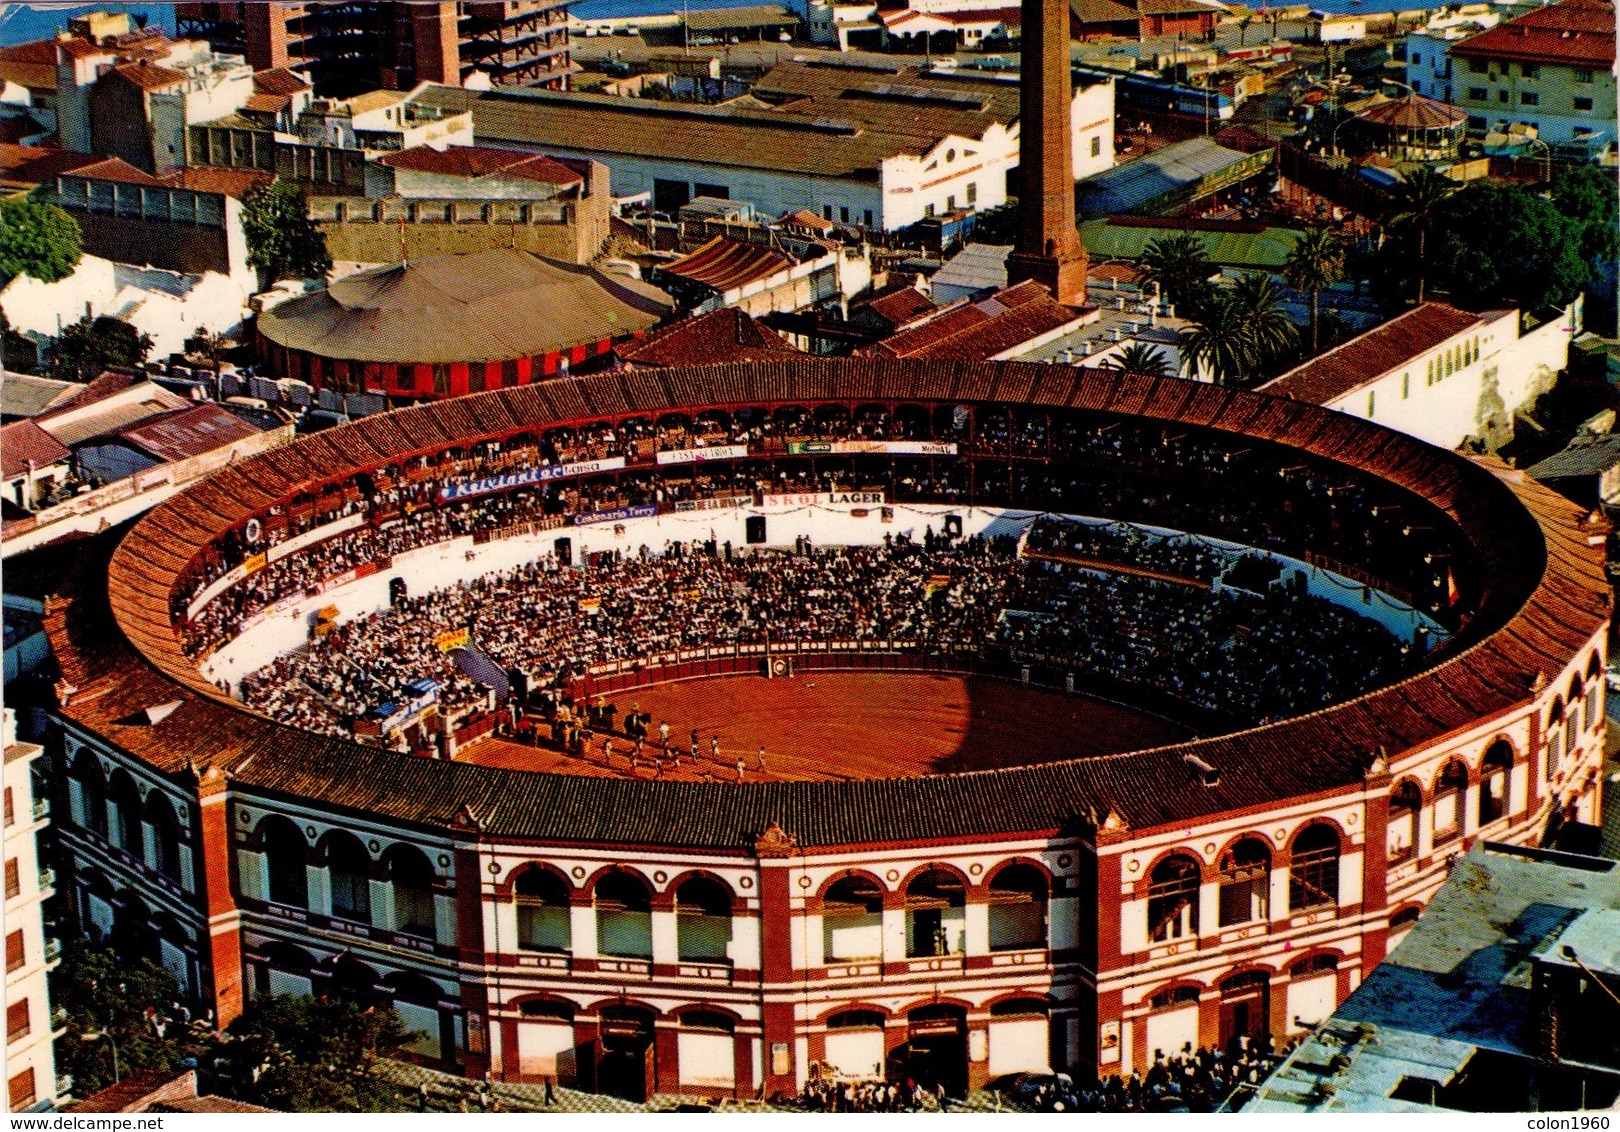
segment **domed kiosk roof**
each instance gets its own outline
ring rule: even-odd
[[[636,280],[511,249],[492,249],[464,255],[445,255],[369,269],[333,282],[326,289],[283,302],[260,316],[257,329],[276,345],[327,357],[362,362],[421,364],[503,360],[536,355],[654,327],[673,307],[666,293]]]
[[[1460,126],[1466,122],[1467,114],[1458,107],[1419,95],[1414,94],[1406,97],[1376,104],[1359,114],[1359,120],[1366,123],[1399,130],[1428,129],[1448,129]]]

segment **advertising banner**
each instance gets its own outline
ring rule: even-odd
[[[656,456],[657,463],[663,465],[742,459],[748,457],[747,445],[735,444],[696,448],[659,451]]]
[[[474,480],[441,488],[436,493],[440,501],[445,502],[468,498],[506,489],[558,479],[575,477],[623,468],[626,462],[622,456],[604,459],[530,468],[497,476]]]

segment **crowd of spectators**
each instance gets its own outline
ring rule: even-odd
[[[797,1107],[814,1112],[873,1113],[944,1111],[947,1103],[943,1086],[929,1090],[908,1077],[899,1081],[840,1081],[830,1076],[808,1081],[797,1099]]]
[[[360,477],[363,487],[346,492],[343,513],[360,506],[376,526],[407,518],[406,547],[456,532],[524,521],[516,512],[558,520],[570,513],[647,504],[670,508],[697,498],[795,491],[882,490],[892,503],[982,503],[1072,514],[1092,514],[1200,533],[1285,554],[1350,565],[1382,580],[1385,590],[1439,612],[1451,601],[1442,573],[1455,558],[1444,516],[1393,487],[1261,441],[1154,422],[1019,407],[944,408],[863,406],[852,412],[842,406],[757,408],[605,421],[413,458],[394,468]],[[277,507],[261,542],[248,542],[234,532],[200,562],[176,594],[176,620],[202,588],[253,554],[335,515],[327,509],[290,524]],[[440,494],[449,488],[523,469],[622,458],[626,467],[445,504]],[[797,439],[950,441],[966,459],[891,454],[787,456],[786,443]],[[749,450],[744,459],[657,465],[658,452],[740,444]],[[284,593],[320,567],[286,567],[255,582],[253,589]],[[368,536],[334,548],[364,561],[388,554],[388,540]],[[214,641],[240,611],[226,611],[195,637],[199,648]],[[259,597],[249,590],[240,596],[249,611]]]
[[[1074,522],[1042,516],[1029,526],[1025,546],[1032,554],[1129,564],[1137,569],[1164,573],[1209,584],[1221,576],[1239,552],[1220,549],[1194,535],[1163,537],[1125,524]]]
[[[1112,1075],[1081,1088],[1067,1078],[1047,1077],[1019,1099],[1040,1111],[1114,1113],[1137,1112],[1193,1112],[1234,1111],[1241,1108],[1302,1038],[1295,1038],[1278,1048],[1268,1033],[1255,1037],[1234,1040],[1224,1050],[1216,1048],[1187,1049],[1169,1056],[1156,1050],[1154,1062],[1145,1072],[1134,1072],[1128,1076]]]
[[[355,719],[380,705],[407,699],[405,688],[425,678],[438,682],[441,711],[454,712],[477,705],[488,695],[435,640],[466,626],[476,647],[503,670],[522,670],[533,693],[556,688],[560,700],[594,665],[643,661],[685,649],[815,641],[890,642],[925,651],[1009,653],[1172,698],[1243,725],[1306,711],[1358,694],[1401,673],[1410,647],[1376,622],[1283,582],[1264,595],[1022,555],[1011,535],[950,540],[929,533],[922,543],[891,535],[876,545],[746,551],[712,542],[668,543],[661,553],[611,554],[574,568],[549,555],[515,569],[399,600],[394,606],[338,626],[301,652],[274,661],[242,681],[246,703],[275,717],[329,734],[351,734]],[[1185,540],[1134,529],[1046,518],[1029,532],[1044,550],[1082,548],[1089,558],[1207,576],[1212,561]]]

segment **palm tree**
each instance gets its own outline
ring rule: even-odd
[[[1250,272],[1239,276],[1230,289],[1231,297],[1247,327],[1250,369],[1257,375],[1266,370],[1295,347],[1298,337],[1298,329],[1287,317],[1284,310],[1286,294],[1281,285],[1268,273]]]
[[[1415,231],[1417,238],[1417,255],[1415,267],[1417,282],[1417,302],[1423,303],[1427,269],[1426,257],[1429,234],[1443,203],[1459,188],[1459,184],[1429,165],[1423,165],[1405,176],[1392,192],[1392,205],[1387,226],[1394,231],[1406,229]],[[1488,238],[1486,234],[1475,234],[1480,238]]]
[[[1216,383],[1224,385],[1243,385],[1251,371],[1251,353],[1249,332],[1241,308],[1234,300],[1232,288],[1215,288],[1200,308],[1188,328],[1182,331],[1182,350],[1193,373],[1205,368]]]
[[[1191,306],[1208,286],[1208,281],[1215,271],[1203,240],[1187,232],[1173,236],[1153,239],[1144,248],[1138,263],[1140,283],[1143,288],[1156,285],[1166,300],[1184,307]]]
[[[1310,343],[1312,357],[1319,352],[1319,297],[1321,292],[1331,287],[1343,278],[1345,266],[1345,250],[1343,244],[1325,228],[1308,229],[1288,255],[1283,271],[1283,277],[1287,284],[1296,290],[1309,292],[1310,298]]]
[[[1156,377],[1168,376],[1170,372],[1170,361],[1162,350],[1139,342],[1130,342],[1104,367],[1125,373]]]

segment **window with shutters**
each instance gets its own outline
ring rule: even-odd
[[[19,929],[9,933],[6,937],[6,969],[8,973],[23,967],[26,961],[23,931]]]
[[[19,895],[21,891],[20,882],[20,873],[17,860],[13,858],[6,861],[4,871],[5,895],[7,899],[13,898]]]
[[[27,1035],[31,1031],[28,999],[7,1006],[7,1039],[9,1043]]]
[[[13,788],[5,787],[3,796],[4,826],[10,827],[15,821]]]
[[[9,1111],[16,1112],[24,1110],[35,1104],[37,1099],[35,1084],[34,1070],[30,1068],[10,1078],[8,1084]]]

